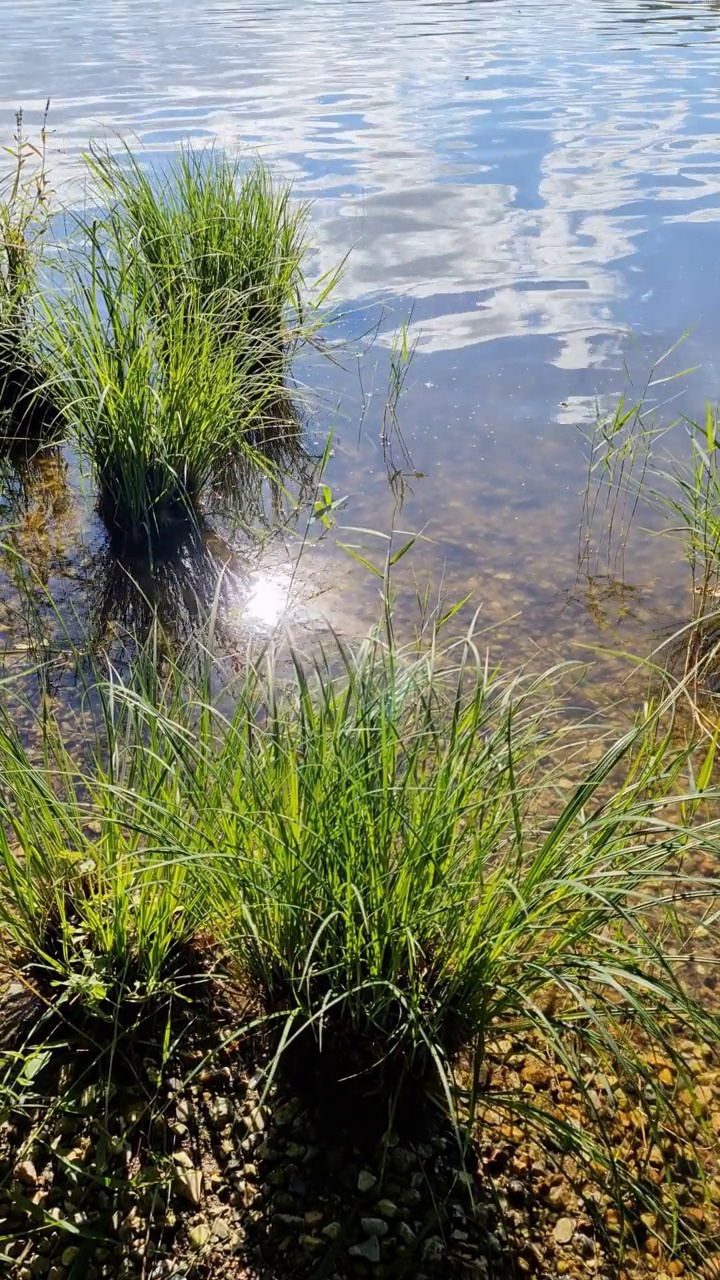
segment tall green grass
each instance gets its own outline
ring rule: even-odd
[[[270,366],[279,377],[295,341],[303,331],[306,310],[304,269],[307,252],[308,205],[293,200],[290,185],[279,183],[259,159],[246,164],[215,149],[198,150],[185,145],[163,174],[147,170],[128,149],[119,157],[95,147],[87,154],[87,163],[109,215],[137,245],[149,293],[160,316],[173,313],[178,301],[192,293],[220,320],[224,330],[228,326],[250,343],[257,363]]]
[[[0,960],[4,969],[19,973],[27,990],[39,1000],[29,1027],[22,1028],[37,1045],[64,1023],[70,1044],[92,1042],[103,1059],[116,1047],[120,1031],[127,1034],[158,1014],[197,973],[188,975],[184,949],[205,918],[196,883],[189,883],[187,860],[170,860],[155,846],[143,814],[152,798],[135,796],[131,754],[123,758],[120,739],[114,733],[102,743],[110,752],[90,769],[68,750],[59,724],[45,718],[41,742],[42,763],[32,762],[5,714],[0,732]]]
[[[44,342],[52,362],[55,387],[82,454],[90,460],[99,492],[100,509],[110,530],[131,541],[156,538],[172,522],[195,520],[203,493],[216,483],[232,459],[246,452],[262,467],[252,445],[252,430],[263,411],[269,389],[259,386],[252,369],[253,355],[232,340],[219,341],[218,317],[191,292],[174,298],[173,307],[159,325],[145,291],[135,246],[124,244],[122,238],[108,240],[100,226],[88,227],[89,257],[71,258],[67,268],[67,288],[47,307]]]
[[[40,347],[49,365],[68,427],[92,466],[100,496],[100,509],[111,532],[132,542],[160,536],[177,519],[198,524],[202,499],[251,475],[276,477],[286,458],[297,451],[298,420],[288,380],[294,348],[316,331],[319,312],[309,310],[304,295],[307,209],[258,162],[246,168],[217,152],[198,152],[183,149],[164,175],[148,174],[130,152],[118,159],[95,148],[87,157],[101,211],[75,219],[60,290],[45,302]],[[332,282],[328,282],[313,306],[320,307]]]
[[[331,1083],[351,1075],[386,1093],[389,1111],[411,1078],[439,1080],[453,1108],[455,1064],[469,1053],[476,1081],[491,1046],[505,1037],[559,1058],[588,1105],[588,1129],[559,1125],[551,1104],[506,1090],[497,1101],[612,1175],[617,1195],[646,1196],[663,1213],[660,1194],[636,1183],[617,1152],[608,1147],[587,1080],[598,1070],[618,1078],[630,1094],[643,1097],[650,1131],[666,1122],[670,1103],[658,1092],[647,1052],[658,1049],[686,1077],[678,1035],[717,1045],[716,1022],[681,984],[683,958],[702,949],[703,904],[715,901],[716,881],[695,876],[693,858],[718,856],[718,822],[713,816],[712,751],[697,767],[650,710],[590,766],[581,757],[590,727],[569,725],[561,692],[565,668],[534,678],[489,669],[473,635],[444,648],[436,631],[421,650],[402,650],[384,628],[355,651],[337,642],[312,662],[296,654],[289,666],[278,666],[273,654],[247,655],[238,678],[220,687],[210,659],[185,668],[149,654],[130,684],[114,677],[94,690],[99,737],[92,757],[69,751],[51,715],[42,728],[43,759],[33,759],[7,725],[0,737],[0,940],[3,963],[73,1010],[73,1026],[90,1027],[97,1042],[161,995],[172,1004],[186,958],[210,947],[254,1008],[254,1025],[274,1037],[273,1071],[306,1071]]]
[[[558,807],[546,755],[563,748],[552,675],[536,682],[489,671],[470,640],[441,654],[434,649],[411,660],[378,634],[356,654],[339,646],[311,669],[296,659],[289,687],[271,669],[247,674],[230,720],[201,699],[166,719],[147,706],[148,731],[158,733],[163,752],[172,747],[172,784],[180,784],[203,847],[222,851],[210,871],[227,945],[267,1003],[323,1034],[323,1026],[384,1058],[439,1057],[520,1021],[561,1042],[564,1029],[613,1055],[627,1043],[627,1019],[655,1038],[661,1034],[656,1015],[662,1005],[688,1017],[692,1007],[674,978],[671,964],[653,935],[652,911],[665,900],[669,861],[680,856],[691,836],[668,817],[686,759],[647,722],[613,744]],[[542,1009],[549,990],[559,998],[557,1017],[549,1021]]]
[[[22,111],[17,112],[14,142],[3,150],[9,164],[9,171],[0,177],[0,438],[40,440],[54,422],[55,415],[44,391],[44,376],[37,367],[30,339],[41,254],[50,218],[49,187],[46,171],[46,155],[48,102],[38,141],[34,142],[26,133]]]
[[[599,547],[604,541],[606,552],[605,582],[610,583],[619,570],[616,588],[624,586],[623,562],[626,542],[640,511],[653,512],[657,532],[679,545],[689,565],[688,592],[684,627],[675,622],[670,637],[660,643],[654,657],[657,671],[663,678],[679,679],[679,686],[699,725],[715,733],[715,716],[702,705],[719,690],[720,635],[717,612],[720,595],[720,440],[717,410],[707,403],[704,418],[697,420],[681,415],[664,422],[660,406],[652,398],[652,387],[681,378],[681,374],[649,380],[637,401],[622,399],[616,411],[599,420],[590,442],[585,529],[579,555],[579,566],[588,568],[594,553],[596,571],[600,564]]]
[[[0,310],[4,323],[21,323],[29,296],[35,288],[39,243],[47,225],[48,184],[46,174],[46,151],[48,102],[38,144],[34,143],[26,134],[22,110],[17,112],[13,144],[3,149],[10,162],[10,170],[0,182]]]

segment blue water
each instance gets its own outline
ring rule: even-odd
[[[720,8],[700,0],[658,4],[579,0],[571,5],[535,0],[325,0],[199,4],[185,0],[0,0],[0,126],[9,137],[17,105],[37,124],[47,95],[52,98],[50,163],[59,199],[74,201],[84,194],[77,153],[90,136],[135,138],[159,158],[187,136],[256,149],[311,199],[317,275],[348,259],[335,297],[343,313],[335,333],[363,349],[375,324],[381,333],[362,361],[364,389],[375,388],[360,422],[363,398],[350,354],[345,375],[313,364],[303,371],[324,396],[315,429],[320,436],[334,420],[334,452],[328,477],[336,494],[348,497],[341,524],[424,533],[425,539],[403,563],[400,587],[409,600],[414,580],[443,579],[450,596],[470,591],[492,621],[519,615],[507,631],[563,652],[577,639],[596,639],[599,620],[575,585],[586,455],[577,429],[621,393],[629,370],[641,381],[664,350],[689,331],[667,370],[700,367],[672,388],[688,411],[719,395],[720,297],[717,260],[720,232]],[[629,541],[623,569],[629,592],[621,609],[609,600],[609,620],[652,629],[682,610],[686,583],[682,555],[640,531]],[[417,477],[396,515],[379,439],[391,330],[406,320],[416,347],[400,419]],[[322,596],[349,628],[371,599],[366,579],[337,542],[383,551],[368,535],[337,530],[315,554],[333,589]]]

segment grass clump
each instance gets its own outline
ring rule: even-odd
[[[218,342],[215,316],[190,293],[175,300],[173,309],[158,326],[138,277],[138,259],[133,247],[125,247],[120,239],[107,243],[100,227],[90,229],[92,268],[88,275],[83,260],[71,266],[72,286],[49,311],[46,334],[52,351],[58,389],[83,455],[91,460],[98,489],[100,510],[110,531],[127,541],[154,540],[176,522],[195,521],[201,497],[228,465],[229,459],[244,452],[255,457],[251,441],[252,424],[263,407],[264,393],[253,382],[248,355],[233,342]]]
[[[92,770],[81,770],[62,744],[57,724],[46,725],[43,765],[34,765],[7,722],[0,731],[0,955],[3,971],[20,975],[26,995],[17,1007],[11,1002],[3,1010],[4,1039],[37,1045],[49,1040],[92,1052],[101,1072],[117,1054],[119,1062],[157,1045],[158,1028],[170,1023],[173,1004],[184,1004],[203,967],[193,962],[188,945],[202,921],[202,905],[188,880],[184,861],[167,862],[146,838],[142,816],[145,798],[135,800],[132,770],[116,776],[117,758]]]
[[[128,149],[121,159],[95,147],[86,158],[104,203],[109,206],[109,216],[137,246],[147,289],[160,317],[173,314],[177,301],[192,293],[222,327],[220,339],[225,341],[228,329],[251,346],[257,365],[271,369],[276,379],[288,370],[287,362],[306,322],[304,263],[306,258],[308,205],[292,201],[290,185],[278,183],[261,160],[247,166],[215,149],[197,151],[185,145],[162,177],[148,172]]]
[[[214,666],[147,665],[130,685],[115,677],[98,690],[101,735],[94,762],[78,767],[46,724],[44,761],[33,763],[7,728],[0,736],[0,932],[5,962],[54,1012],[67,1008],[66,1035],[89,1037],[115,1061],[119,1029],[132,1028],[135,1043],[150,1043],[163,1013],[162,1044],[177,1042],[177,1007],[199,1008],[198,955],[209,947],[250,1015],[232,1038],[255,1044],[266,1075],[346,1116],[389,1120],[407,1099],[416,1116],[417,1089],[438,1091],[454,1117],[461,1103],[470,1124],[480,1095],[564,1150],[573,1149],[593,1179],[602,1170],[624,1215],[628,1204],[674,1222],[672,1197],[637,1174],[602,1122],[593,1081],[612,1079],[641,1112],[650,1142],[671,1122],[672,1101],[658,1089],[652,1061],[670,1062],[682,1087],[694,1088],[678,1044],[683,1034],[714,1050],[717,1024],[680,982],[681,965],[703,935],[703,901],[715,899],[715,881],[695,876],[692,859],[717,855],[716,821],[699,821],[700,805],[716,802],[710,755],[696,773],[651,712],[591,765],[582,763],[583,734],[561,727],[563,668],[536,679],[493,672],[479,656],[474,635],[443,649],[436,633],[422,650],[402,651],[387,632],[377,632],[357,651],[338,644],[311,664],[296,654],[288,670],[250,654],[236,683],[219,694]],[[587,1113],[584,1125],[562,1122],[552,1101],[513,1086],[494,1093],[482,1075],[506,1043],[560,1064]]]
[[[43,391],[43,378],[36,365],[31,348],[30,335],[43,239],[49,223],[49,189],[46,172],[46,155],[48,102],[37,145],[26,135],[22,110],[16,114],[16,129],[12,145],[3,149],[11,163],[10,171],[0,182],[0,432],[5,439],[39,439],[55,416]]]
[[[80,217],[69,249],[62,292],[45,305],[44,344],[69,426],[94,469],[101,513],[111,532],[131,542],[161,536],[177,519],[198,525],[201,501],[249,470],[270,476],[286,453],[277,442],[290,436],[290,452],[297,451],[298,420],[286,386],[291,358],[298,340],[314,331],[303,302],[306,207],[292,204],[289,189],[276,185],[260,162],[245,170],[222,155],[184,149],[165,177],[155,182],[129,153],[121,161],[95,149],[87,158],[106,212],[97,218]]]
[[[295,1042],[332,1076],[363,1075],[395,1084],[430,1067],[445,1079],[458,1052],[472,1047],[479,1065],[489,1041],[519,1028],[539,1034],[571,1069],[580,1089],[587,1057],[607,1059],[617,1074],[644,1073],[632,1038],[664,1044],[672,1018],[713,1035],[709,1021],[682,988],[666,928],[666,907],[675,895],[694,896],[678,869],[689,841],[712,840],[712,828],[692,834],[672,817],[688,756],[657,731],[653,716],[609,747],[598,763],[584,769],[565,803],[557,804],[549,758],[566,750],[553,688],[557,675],[538,682],[491,672],[478,657],[472,639],[440,654],[435,647],[412,659],[378,634],[355,654],[340,646],[308,670],[297,657],[290,682],[280,681],[271,665],[246,670],[229,717],[201,689],[174,693],[169,713],[133,699],[136,738],[153,746],[143,757],[152,775],[169,858],[195,849],[215,921],[213,929],[271,1017],[283,1025],[282,1044]],[[158,791],[157,761],[165,760],[166,780]]]

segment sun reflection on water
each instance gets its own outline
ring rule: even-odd
[[[237,620],[263,628],[273,629],[286,619],[290,613],[292,577],[289,569],[284,572],[269,572],[261,570],[252,573],[246,586],[247,593],[237,607],[235,614]]]

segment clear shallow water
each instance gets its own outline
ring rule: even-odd
[[[657,356],[690,329],[673,367],[699,365],[678,405],[691,411],[718,394],[720,311],[716,258],[720,230],[720,5],[683,0],[680,4],[443,0],[315,0],[311,4],[111,0],[0,0],[0,125],[10,135],[14,108],[22,104],[32,125],[52,96],[51,172],[62,199],[82,198],[76,155],[89,136],[132,135],[159,157],[187,136],[257,149],[314,201],[315,268],[321,273],[349,255],[337,296],[343,312],[337,335],[354,340],[381,321],[381,337],[363,363],[363,387],[376,386],[362,421],[358,378],[322,366],[301,371],[339,411],[318,416],[318,434],[334,419],[335,447],[328,477],[335,493],[348,498],[340,523],[388,530],[395,510],[379,443],[390,331],[406,319],[417,346],[401,408],[402,428],[418,473],[395,523],[425,536],[397,573],[402,602],[410,606],[414,582],[442,581],[451,598],[469,592],[496,625],[496,645],[515,657],[534,648],[571,657],[579,644],[618,643],[647,648],[657,630],[684,620],[689,606],[685,569],[674,549],[636,528],[624,559],[625,589],[578,580],[577,549],[587,462],[577,428],[624,388],[626,358],[640,382]],[[345,630],[361,629],[374,609],[373,584],[335,542],[374,548],[368,536],[340,530],[313,554],[303,593]],[[74,564],[73,533],[57,526],[63,557]],[[281,593],[282,554],[276,546],[268,576]],[[75,580],[58,563],[48,569],[66,584]]]

